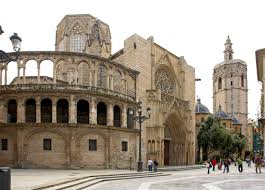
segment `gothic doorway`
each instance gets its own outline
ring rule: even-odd
[[[169,151],[170,144],[170,140],[164,140],[164,165],[169,165],[169,153],[170,149]]]

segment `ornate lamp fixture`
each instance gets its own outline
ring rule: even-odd
[[[10,39],[12,43],[13,49],[15,52],[15,54],[11,56],[5,52],[1,50],[0,51],[0,62],[4,62],[15,61],[18,59],[18,54],[20,50],[21,46],[22,39],[16,34],[18,33],[14,33],[10,38]],[[0,25],[0,35],[4,32],[1,27]]]

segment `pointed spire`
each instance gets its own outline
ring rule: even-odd
[[[228,35],[225,45],[224,43],[225,47],[224,54],[224,60],[225,62],[229,62],[229,61],[233,60],[233,53],[234,53],[232,48],[232,44],[230,39]]]

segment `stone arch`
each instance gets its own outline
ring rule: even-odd
[[[38,74],[37,67],[38,69],[38,64],[36,60],[34,59],[28,59],[25,63],[25,76],[37,76]]]
[[[87,62],[81,61],[78,66],[78,74],[77,83],[83,85],[90,85],[90,66]]]
[[[134,119],[135,114],[134,111],[133,107],[128,107],[127,112],[127,128],[133,129],[134,127],[135,120]]]
[[[8,101],[7,106],[8,110],[7,108],[7,123],[16,123],[17,121],[17,101],[14,99],[12,99]]]
[[[121,110],[119,106],[115,105],[113,108],[113,118],[114,126],[117,127],[121,127]]]
[[[47,76],[52,78],[53,76],[53,67],[54,63],[53,60],[49,59],[44,59],[46,60],[41,61],[40,66],[40,76]]]
[[[183,165],[187,163],[185,163],[186,157],[185,150],[186,150],[184,146],[187,132],[187,126],[183,115],[181,112],[173,111],[170,113],[166,115],[164,125],[165,125],[164,132],[164,164],[167,165]]]
[[[56,112],[57,116],[57,123],[68,123],[69,119],[69,104],[67,99],[59,99],[57,102],[56,106],[57,114]]]
[[[99,64],[97,68],[97,86],[102,88],[106,88],[108,87],[107,84],[108,70],[106,66],[102,64]]]
[[[85,100],[81,99],[79,101],[78,99],[77,106],[77,123],[88,124],[89,124],[89,102]]]
[[[36,123],[36,100],[32,98],[28,99],[27,99],[25,103],[25,119],[26,123]]]
[[[41,123],[51,123],[52,121],[52,100],[48,98],[44,98],[46,99],[42,99],[41,104]]]
[[[153,138],[152,143],[151,148],[152,146],[151,151],[153,153],[155,153],[156,149],[155,148],[155,140]]]
[[[102,125],[107,125],[107,107],[106,103],[102,102],[99,102],[97,105],[97,124]]]
[[[108,160],[108,148],[109,150],[108,143],[108,137],[103,134],[99,132],[91,131],[87,132],[78,134],[76,143],[77,143],[78,154],[80,155],[80,163],[81,167],[94,168],[106,168],[107,166]],[[97,140],[97,150],[95,151],[89,151],[89,140]]]
[[[65,134],[55,129],[37,129],[30,132],[25,136],[24,143],[24,158],[23,156],[24,164],[22,164],[26,167],[49,168],[65,168],[69,165],[67,156],[69,153],[69,146],[68,139]],[[44,139],[51,139],[52,146],[52,150],[43,150],[43,144]]]

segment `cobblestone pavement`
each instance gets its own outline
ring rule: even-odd
[[[254,165],[252,165],[252,168],[247,168],[245,165],[243,173],[239,173],[237,169],[238,168],[231,164],[229,173],[224,173],[220,170],[213,172],[209,175],[206,173],[206,169],[189,170],[185,171],[173,172],[171,176],[150,178],[128,180],[124,180],[108,182],[99,184],[93,187],[86,189],[93,190],[113,190],[174,190],[178,189],[181,190],[243,190],[247,189],[256,190],[265,190],[265,170],[263,167],[264,173],[260,174],[256,174],[254,169]]]

